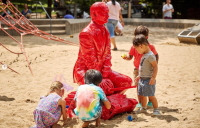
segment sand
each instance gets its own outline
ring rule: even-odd
[[[143,114],[125,113],[114,116],[111,120],[102,121],[102,127],[107,128],[116,128],[151,127],[161,128],[159,127],[182,128],[196,128],[200,127],[200,58],[200,46],[196,45],[183,44],[179,43],[177,36],[181,29],[148,28],[150,29],[149,41],[155,45],[159,55],[159,60],[156,90],[156,96],[158,100],[160,110],[162,115],[157,117],[151,117],[152,109],[148,109],[148,114]],[[78,85],[74,83],[72,75],[73,71],[73,67],[77,58],[79,48],[75,46],[66,45],[58,42],[45,40],[35,36],[24,36],[24,43],[34,76],[32,76],[29,70],[24,56],[22,55],[18,56],[7,51],[2,47],[0,47],[0,61],[3,62],[20,73],[21,75],[16,74],[8,69],[4,70],[0,67],[0,128],[27,128],[33,126],[34,124],[33,112],[38,103],[40,96],[44,95],[47,93],[51,83],[56,74],[63,74],[67,82],[77,90]],[[124,35],[116,37],[117,46],[119,50],[111,52],[112,56],[112,68],[113,70],[127,75],[133,78],[133,60],[129,61],[126,61],[121,58],[121,54],[128,53],[132,45],[133,31],[136,28],[132,26],[126,26],[124,30]],[[59,121],[58,126],[64,128],[77,128],[81,127],[82,121],[75,119],[70,119],[63,125],[63,121]],[[19,45],[7,37],[0,37],[0,42],[11,49],[16,52],[20,52]],[[72,38],[66,35],[60,35],[59,37],[78,43],[78,33]],[[127,97],[136,98],[136,89],[129,89],[126,93]],[[133,118],[133,121],[129,122],[127,118],[130,114]],[[94,128],[94,122],[89,126]],[[18,39],[20,37],[14,37]]]

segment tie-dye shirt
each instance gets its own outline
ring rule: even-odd
[[[86,84],[78,87],[76,94],[74,99],[76,100],[76,108],[74,110],[75,113],[78,117],[84,121],[90,121],[95,120],[101,115],[102,109],[102,102],[104,102],[108,100],[103,90],[99,87],[93,84]]]

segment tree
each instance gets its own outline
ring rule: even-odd
[[[48,5],[47,12],[51,18],[52,7],[51,9],[52,1],[53,0],[48,0]]]
[[[192,18],[188,15],[194,15],[193,18],[196,19],[200,19],[197,17],[200,17],[199,15],[200,15],[199,9],[200,5],[200,0],[171,0],[171,4],[173,5],[175,11],[174,14],[174,18],[185,18],[183,19]],[[160,17],[162,12],[161,10],[162,8],[162,3],[167,1],[165,0],[139,0],[141,4],[142,3],[147,3],[148,5],[148,10],[152,10],[152,9],[156,10],[153,12],[158,12],[159,17],[162,18]],[[147,12],[150,13],[151,13],[151,11]]]

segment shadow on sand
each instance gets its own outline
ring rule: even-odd
[[[6,96],[1,96],[0,94],[0,101],[12,101],[16,99],[14,98],[9,98]]]
[[[151,113],[147,113],[144,115],[148,116],[152,116],[153,117],[151,118],[157,118],[161,120],[166,120],[168,123],[174,121],[179,121],[179,119],[171,115],[166,115],[167,112],[168,113],[179,113],[179,109],[169,109],[171,108],[160,106],[162,107],[157,108],[160,110],[161,114],[162,115],[157,116],[153,116],[152,115],[153,111],[153,108],[149,110],[152,111]],[[164,113],[165,115],[163,115]]]

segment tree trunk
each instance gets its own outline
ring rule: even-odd
[[[75,1],[74,6],[74,18],[77,18],[77,3]]]
[[[131,18],[131,2],[129,2],[128,5],[128,18]]]
[[[48,5],[47,12],[51,18],[51,14],[52,10],[51,12],[52,8],[51,10],[52,0],[48,0]],[[46,17],[48,18],[47,14]]]

